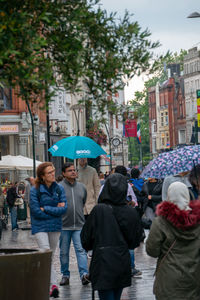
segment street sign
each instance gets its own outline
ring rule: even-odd
[[[196,90],[197,98],[200,98],[200,90]]]
[[[200,114],[197,114],[197,122],[199,128],[200,126]]]

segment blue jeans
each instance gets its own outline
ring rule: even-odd
[[[105,290],[98,290],[98,292],[100,300],[120,300],[122,292],[123,289],[121,288],[117,289]]]
[[[76,255],[80,277],[81,279],[83,275],[88,274],[88,270],[87,257],[86,253],[82,246],[80,238],[80,234],[81,230],[63,230],[61,231],[60,240],[60,253],[61,273],[62,273],[64,277],[70,277],[69,266],[69,255],[71,240],[72,239]]]
[[[14,206],[10,208],[11,217],[11,221],[12,229],[13,230],[17,228],[18,228],[17,219],[17,208],[18,207]]]
[[[130,249],[132,250],[129,250],[131,261],[131,269],[135,269],[135,261],[134,250]]]

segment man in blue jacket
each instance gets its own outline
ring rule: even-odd
[[[77,174],[73,163],[65,163],[62,169],[62,172],[64,179],[60,184],[62,185],[65,191],[68,204],[67,212],[63,215],[62,222],[63,226],[60,238],[60,254],[61,272],[63,276],[60,285],[68,285],[70,276],[69,265],[69,255],[71,240],[72,240],[75,249],[77,260],[80,277],[83,285],[89,284],[88,273],[87,256],[85,251],[82,247],[80,237],[80,233],[85,221],[83,211],[87,196],[87,193],[85,185],[81,183],[76,181]]]

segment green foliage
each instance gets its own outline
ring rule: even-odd
[[[121,20],[112,12],[109,16],[105,10],[100,9],[98,0],[71,0],[65,1],[53,0],[0,0],[0,67],[1,81],[5,86],[19,87],[19,94],[30,101],[38,101],[38,97],[42,100],[45,90],[45,99],[47,103],[52,96],[49,92],[49,86],[59,87],[63,85],[68,92],[77,92],[81,90],[85,92],[84,102],[90,101],[103,116],[105,109],[111,109],[114,113],[114,103],[106,98],[114,94],[116,90],[124,86],[121,79],[123,74],[129,78],[148,69],[153,55],[153,51],[160,43],[150,41],[150,31],[142,30],[138,23],[132,20],[132,16],[126,12]]]
[[[147,162],[152,159],[150,158],[149,154],[150,152],[149,143],[149,119],[148,104],[148,100],[147,95],[145,90],[142,92],[137,91],[135,94],[135,99],[130,102],[130,111],[134,111],[134,115],[137,120],[140,124],[141,137],[142,143],[141,142],[142,154],[142,164],[145,165],[147,160]],[[137,164],[135,165],[139,165],[140,159],[140,146],[138,143],[136,138],[133,138],[129,139],[129,153],[131,153],[129,160],[132,161],[132,165]],[[148,158],[144,159],[144,155],[149,157],[148,161]]]

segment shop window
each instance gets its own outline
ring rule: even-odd
[[[7,110],[12,108],[12,89],[10,88],[0,88],[0,111],[7,109]]]
[[[2,156],[10,154],[9,153],[9,137],[7,136],[2,136],[4,135],[0,136],[0,151]]]

